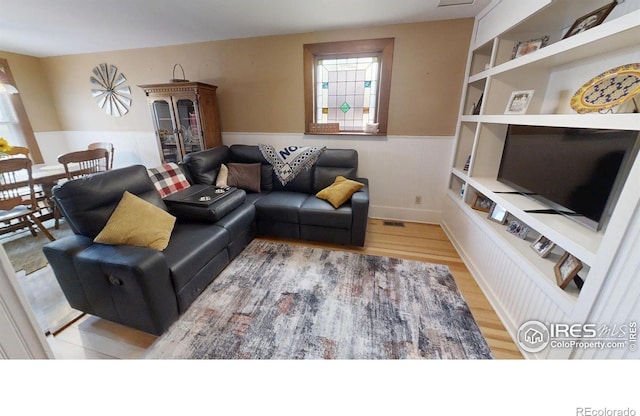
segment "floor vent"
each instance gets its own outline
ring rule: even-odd
[[[386,226],[401,227],[405,227],[405,223],[404,222],[396,221],[384,221],[384,225]]]

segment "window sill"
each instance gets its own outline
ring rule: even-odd
[[[359,132],[355,131],[351,132],[343,131],[342,132],[332,133],[323,133],[307,132],[303,133],[306,135],[329,136],[386,136],[387,134],[382,132],[374,133]]]

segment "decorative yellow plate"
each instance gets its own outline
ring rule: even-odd
[[[578,113],[586,113],[606,110],[624,103],[640,93],[640,63],[634,63],[617,67],[609,70],[595,77],[582,86],[574,95],[570,102],[571,107]]]

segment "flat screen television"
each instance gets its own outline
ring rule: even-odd
[[[594,230],[601,229],[609,215],[637,152],[637,143],[640,132],[628,130],[594,129],[516,125],[510,125],[507,130],[503,152],[497,177],[498,181],[508,185],[518,192],[544,203],[549,209],[533,211],[544,213],[563,214]]]

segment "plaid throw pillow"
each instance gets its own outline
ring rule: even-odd
[[[162,198],[180,190],[188,188],[190,185],[180,167],[175,163],[168,163],[160,166],[160,167],[148,169],[149,175]]]

